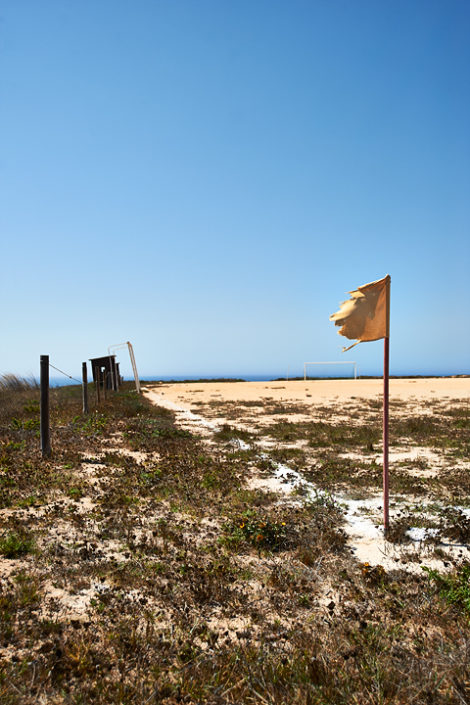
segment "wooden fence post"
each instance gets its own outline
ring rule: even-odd
[[[95,368],[95,383],[96,387],[97,403],[98,405],[100,402],[100,369],[97,365]]]
[[[52,454],[51,453],[49,419],[49,355],[41,355],[40,358],[40,438],[42,457],[48,457]]]
[[[116,361],[114,360],[112,367],[112,372],[113,388],[117,393],[119,390],[119,383],[117,365]]]
[[[83,414],[88,414],[89,410],[88,405],[88,397],[87,374],[87,366],[86,362],[82,362],[82,388],[83,410]]]

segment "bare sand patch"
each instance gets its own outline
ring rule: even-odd
[[[277,382],[228,382],[223,384],[214,382],[198,383],[159,384],[156,388],[168,400],[185,404],[193,401],[194,393],[198,401],[208,402],[216,394],[225,401],[236,402],[275,400],[295,403],[299,402],[311,406],[318,404],[338,403],[358,399],[376,399],[382,395],[382,379],[352,380],[327,380],[287,381],[281,385]],[[390,400],[409,401],[413,398],[419,400],[446,399],[470,399],[470,378],[417,378],[413,379],[390,379]]]

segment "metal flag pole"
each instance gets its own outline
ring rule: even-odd
[[[389,528],[389,361],[390,339],[390,295],[391,279],[390,274],[383,278],[361,286],[350,292],[351,298],[341,304],[339,311],[330,316],[330,320],[334,321],[336,326],[340,326],[339,334],[356,341],[353,345],[343,348],[343,352],[349,350],[359,343],[384,339],[383,403],[383,496],[384,528],[386,534]],[[306,376],[306,363],[304,367],[304,379]]]
[[[386,301],[386,334],[384,338],[384,353],[383,394],[383,499],[384,521],[384,529],[386,533],[389,528],[389,361],[390,339],[390,278],[387,284]]]

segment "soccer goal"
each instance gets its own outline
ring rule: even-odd
[[[324,374],[327,370],[332,373],[333,371],[333,366],[342,365],[346,365],[350,366],[351,374],[356,380],[357,378],[357,363],[353,361],[329,361],[325,362],[304,362],[304,381],[308,380],[307,379],[307,371],[309,366],[315,367],[317,374],[321,371],[322,375],[318,374],[315,377],[321,376],[328,377],[335,376],[332,374]],[[317,366],[324,366],[321,368]]]

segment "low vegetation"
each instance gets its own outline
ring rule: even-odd
[[[245,429],[247,441],[274,440],[272,457],[234,446],[235,428],[231,423],[209,442],[176,425],[173,413],[150,404],[127,386],[97,406],[90,386],[91,414],[82,416],[79,386],[51,389],[52,457],[41,459],[38,435],[38,389],[32,384],[0,387],[0,702],[4,705],[51,703],[59,705],[239,704],[300,705],[465,703],[470,697],[469,630],[469,564],[458,563],[444,574],[434,570],[413,574],[357,562],[347,545],[342,507],[326,492],[309,501],[280,501],[277,494],[248,486],[252,474],[269,473],[272,460],[295,461],[299,470],[329,491],[357,480],[357,487],[367,486],[359,478],[373,468],[373,455],[381,437],[374,427],[334,427],[333,421],[295,424],[281,418],[268,430]],[[460,453],[468,442],[467,416],[460,412],[447,415],[447,423],[430,425],[432,446]],[[438,530],[468,540],[468,522],[462,510],[440,514]],[[360,450],[367,461],[356,463],[341,454]],[[304,442],[301,452],[288,451],[291,440]]]
[[[320,488],[353,496],[373,494],[380,490],[382,479],[382,400],[353,398],[348,404],[308,407],[304,404],[265,400],[232,403],[219,401],[199,402],[194,412],[209,416],[217,414],[232,422],[226,425],[215,435],[218,441],[229,441],[236,437],[269,451],[270,458],[294,468]],[[414,457],[394,462],[390,485],[394,494],[406,494],[465,505],[470,502],[470,476],[466,463],[470,455],[470,413],[468,403],[460,401],[439,401],[423,402],[419,408],[413,403],[409,408],[404,400],[393,400],[390,422],[390,452],[410,454]],[[428,453],[440,454],[439,472],[429,472]],[[409,453],[418,448],[423,455]]]

